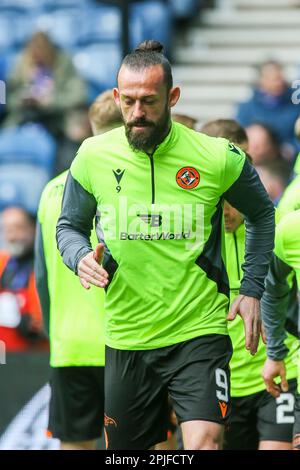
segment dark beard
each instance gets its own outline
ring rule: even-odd
[[[124,122],[125,127],[125,131],[128,142],[133,151],[137,152],[142,151],[147,153],[153,149],[162,142],[168,133],[170,125],[170,112],[168,108],[167,108],[160,120],[156,123],[149,121],[141,119],[142,120],[137,120],[129,125]],[[146,124],[146,133],[143,132],[135,133],[132,131],[132,127],[139,124]]]

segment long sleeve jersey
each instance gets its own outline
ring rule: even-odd
[[[38,292],[41,304],[45,324],[49,333],[50,343],[50,362],[52,367],[85,366],[104,366],[104,292],[93,286],[87,291],[81,286],[79,280],[64,264],[57,248],[55,236],[56,226],[59,217],[64,188],[67,176],[66,171],[49,182],[42,193],[38,213],[38,226],[35,250],[35,270]],[[94,247],[97,242],[95,230],[91,231],[91,242]]]
[[[274,254],[270,265],[270,269],[266,281],[266,290],[263,296],[262,303],[262,316],[266,328],[267,340],[267,348],[268,356],[274,360],[281,360],[286,357],[288,350],[284,342],[286,335],[284,327],[288,308],[290,286],[288,279],[291,272],[295,273],[299,289],[300,282],[300,209],[286,215],[282,218],[276,229],[275,245]]]
[[[65,263],[75,272],[81,258],[91,251],[89,237],[94,217],[97,212],[100,227],[99,238],[106,246],[103,266],[108,272],[110,281],[106,291],[105,309],[106,313],[106,344],[116,349],[154,349],[182,342],[206,334],[228,334],[226,322],[229,300],[229,284],[223,258],[222,206],[224,197],[246,216],[246,248],[243,277],[240,293],[261,299],[264,289],[264,280],[267,273],[274,242],[274,208],[256,172],[247,161],[243,152],[225,139],[206,136],[174,122],[168,135],[152,154],[133,151],[128,143],[123,126],[85,141],[72,164],[65,188],[61,215],[57,227],[57,243]]]

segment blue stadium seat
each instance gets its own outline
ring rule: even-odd
[[[99,93],[116,85],[116,77],[121,61],[121,53],[120,46],[115,43],[105,43],[103,44],[94,44],[81,48],[74,54],[73,59],[74,64],[79,73],[88,83],[90,87],[89,102]]]
[[[28,41],[32,34],[34,27],[34,17],[30,14],[15,11],[15,12],[9,11],[11,12],[6,12],[0,13],[0,51],[6,51],[7,49],[11,49],[18,46],[22,46]]]
[[[8,77],[14,66],[20,53],[20,50],[17,48],[13,48],[15,49],[6,50],[3,55],[3,59],[5,62],[5,73],[6,78]]]
[[[13,18],[15,17],[15,14],[11,12],[7,13],[1,13],[0,16],[0,51],[8,49],[14,47],[16,39],[15,38],[15,34],[14,30],[12,31]]]
[[[1,0],[0,3],[0,11],[5,11],[3,10],[10,11],[17,11],[32,10],[36,7],[38,2],[35,0]]]
[[[49,174],[45,169],[29,164],[22,164],[12,164],[0,164],[0,210],[2,210],[6,207],[12,205],[21,205],[31,212],[36,214],[41,193],[45,185],[49,179]]]
[[[55,11],[50,14],[48,13],[44,13],[36,17],[34,23],[34,29],[47,33],[54,43],[63,48],[69,50],[77,46],[79,33],[82,29],[84,10],[79,9],[61,10]]]
[[[15,64],[17,57],[19,54],[19,50],[17,49],[8,49],[4,51],[3,52],[0,57],[0,79],[3,80],[7,80],[8,77]]]
[[[15,11],[32,13],[44,11],[47,12],[51,12],[54,10],[69,8],[84,8],[91,3],[95,3],[91,0],[0,0],[0,12],[5,11]]]
[[[101,42],[106,41],[111,42],[120,40],[121,30],[121,15],[120,10],[117,6],[99,5],[99,6],[85,9],[84,14],[82,28],[79,38],[80,45],[86,45],[90,43]]]
[[[0,131],[0,165],[17,164],[30,164],[40,168],[51,176],[53,169],[56,150],[56,144],[53,138],[41,125],[33,123],[28,123],[21,126],[5,128]]]
[[[4,171],[0,173],[0,211],[11,205],[18,205],[22,204],[23,197],[23,193],[22,188],[18,187],[15,175],[16,171],[13,172],[13,179],[10,171],[5,171],[6,165],[4,167]],[[0,167],[1,169],[1,164]]]
[[[31,12],[27,12],[21,13],[19,12],[14,15],[13,21],[14,29],[13,33],[14,37],[14,44],[15,46],[23,48],[27,42],[32,36],[34,31],[35,25],[35,15]]]
[[[171,10],[175,18],[182,19],[186,19],[191,18],[198,13],[202,5],[202,0],[169,0],[169,5],[170,3]]]
[[[5,80],[5,79],[7,75],[6,70],[7,70],[5,57],[4,56],[0,56],[0,80]]]
[[[42,0],[42,9],[45,11],[52,11],[61,9],[65,9],[72,8],[70,9],[84,8],[93,3],[91,0]]]
[[[135,48],[137,44],[147,39],[156,39],[164,44],[166,51],[170,50],[172,30],[172,15],[168,6],[168,5],[161,1],[150,1],[133,3],[130,7],[130,24],[129,28],[130,34],[130,45],[131,49]]]

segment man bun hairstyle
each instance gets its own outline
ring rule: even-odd
[[[173,82],[172,71],[171,66],[169,61],[163,53],[164,47],[159,41],[153,40],[146,40],[139,44],[134,50],[134,51],[125,56],[122,65],[136,71],[142,70],[153,66],[160,65],[162,66],[164,73],[164,77],[165,81],[168,91],[173,87]]]
[[[134,52],[138,52],[142,53],[147,52],[152,52],[163,53],[164,46],[158,41],[152,40],[146,40],[138,45],[135,49]]]

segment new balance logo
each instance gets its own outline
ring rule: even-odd
[[[158,214],[137,214],[137,216],[141,218],[144,222],[152,227],[160,227],[162,223],[162,216]]]

